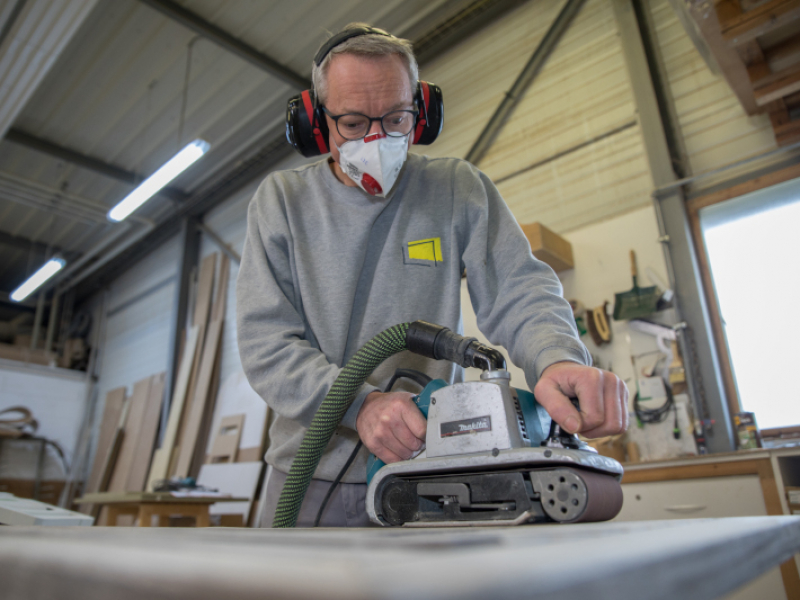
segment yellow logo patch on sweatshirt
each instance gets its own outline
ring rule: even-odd
[[[439,237],[431,238],[408,242],[404,245],[404,260],[405,264],[412,264],[426,266],[436,266],[438,263],[443,262],[441,246],[441,241]]]

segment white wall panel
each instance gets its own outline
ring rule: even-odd
[[[655,285],[646,272],[650,268],[662,281],[667,279],[662,247],[658,241],[658,232],[653,206],[647,206],[614,218],[569,232],[565,236],[572,246],[576,268],[558,273],[566,298],[579,300],[586,308],[591,309],[609,301],[609,311],[613,311],[615,293],[630,290],[632,286],[630,271],[629,250],[635,248],[640,273],[639,286]],[[635,391],[634,370],[630,356],[645,355],[637,360],[637,368],[649,367],[658,356],[654,337],[629,329],[626,321],[614,321],[609,317],[613,338],[613,344],[596,346],[588,334],[581,338],[594,358],[596,366],[614,371]],[[478,338],[485,343],[489,341],[478,331],[476,318],[466,290],[466,286],[462,284],[462,306],[465,334]],[[527,387],[523,372],[512,364],[509,368],[513,384],[518,387]],[[478,379],[480,372],[471,368],[467,373],[467,379]],[[507,352],[500,348],[507,357]]]
[[[38,421],[37,435],[57,442],[64,451],[67,463],[71,463],[77,443],[87,395],[87,384],[85,374],[81,372],[35,365],[23,365],[16,361],[0,360],[0,410],[20,406],[30,409],[33,417]],[[6,477],[12,476],[6,473]]]
[[[691,167],[694,174],[708,171],[777,148],[768,114],[748,116],[722,75],[714,75],[710,70],[684,30],[668,0],[649,0],[657,31],[657,35],[675,104]]]
[[[133,383],[146,377],[166,370],[170,345],[170,327],[173,315],[180,252],[179,239],[173,238],[156,249],[111,284],[106,305],[107,319],[105,326],[105,335],[100,348],[102,354],[98,392],[101,406],[108,390],[124,386],[131,392]],[[138,295],[151,289],[155,290],[139,299]]]
[[[603,0],[588,0],[560,41],[535,81],[525,94],[479,165],[495,181],[516,218],[522,223],[541,222],[562,233],[648,205],[653,185],[647,166],[630,85],[610,3]],[[563,2],[530,2],[470,39],[425,68],[422,76],[442,86],[445,100],[445,127],[441,140],[424,153],[464,157],[562,8]],[[606,135],[602,140],[574,149]]]
[[[214,209],[204,218],[204,223],[238,253],[241,254],[245,239],[247,223],[247,208],[261,181],[258,180],[242,189],[224,203]],[[222,336],[220,383],[225,381],[231,374],[243,371],[239,355],[236,328],[236,279],[238,275],[238,266],[231,261],[225,319]],[[299,154],[294,154],[277,164],[274,170],[291,169],[312,161],[302,158]],[[215,252],[221,253],[218,245],[206,235],[202,235],[201,258]]]

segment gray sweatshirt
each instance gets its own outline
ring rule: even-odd
[[[398,181],[387,198],[371,197],[358,188],[344,186],[332,173],[327,159],[298,169],[271,173],[262,183],[249,206],[247,234],[237,281],[237,332],[242,365],[251,385],[274,410],[266,461],[287,474],[308,425],[342,367],[372,336],[397,323],[423,319],[461,332],[460,287],[464,270],[479,328],[492,343],[507,347],[512,361],[524,370],[531,390],[547,365],[566,360],[590,365],[590,355],[579,340],[570,306],[563,298],[561,284],[550,267],[533,257],[527,240],[490,179],[470,164],[459,159],[431,158],[410,154]],[[333,480],[357,443],[356,418],[367,394],[384,386],[397,367],[413,368],[451,382],[463,380],[461,367],[403,352],[385,361],[362,387],[323,456],[314,478]],[[365,482],[366,451],[362,451],[342,481]]]

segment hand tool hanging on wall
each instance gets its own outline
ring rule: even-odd
[[[630,250],[631,270],[633,287],[630,291],[615,294],[615,303],[613,316],[614,320],[626,320],[646,316],[651,314],[656,311],[659,298],[657,287],[653,286],[642,288],[638,286],[638,276],[635,251]]]

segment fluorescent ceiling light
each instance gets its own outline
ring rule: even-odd
[[[46,263],[30,277],[10,295],[11,300],[18,302],[22,301],[35,291],[63,267],[66,261],[60,258],[52,258]]]
[[[142,183],[119,203],[108,212],[108,218],[112,221],[119,222],[125,219],[145,202],[206,153],[210,145],[204,140],[198,139],[189,144]]]

